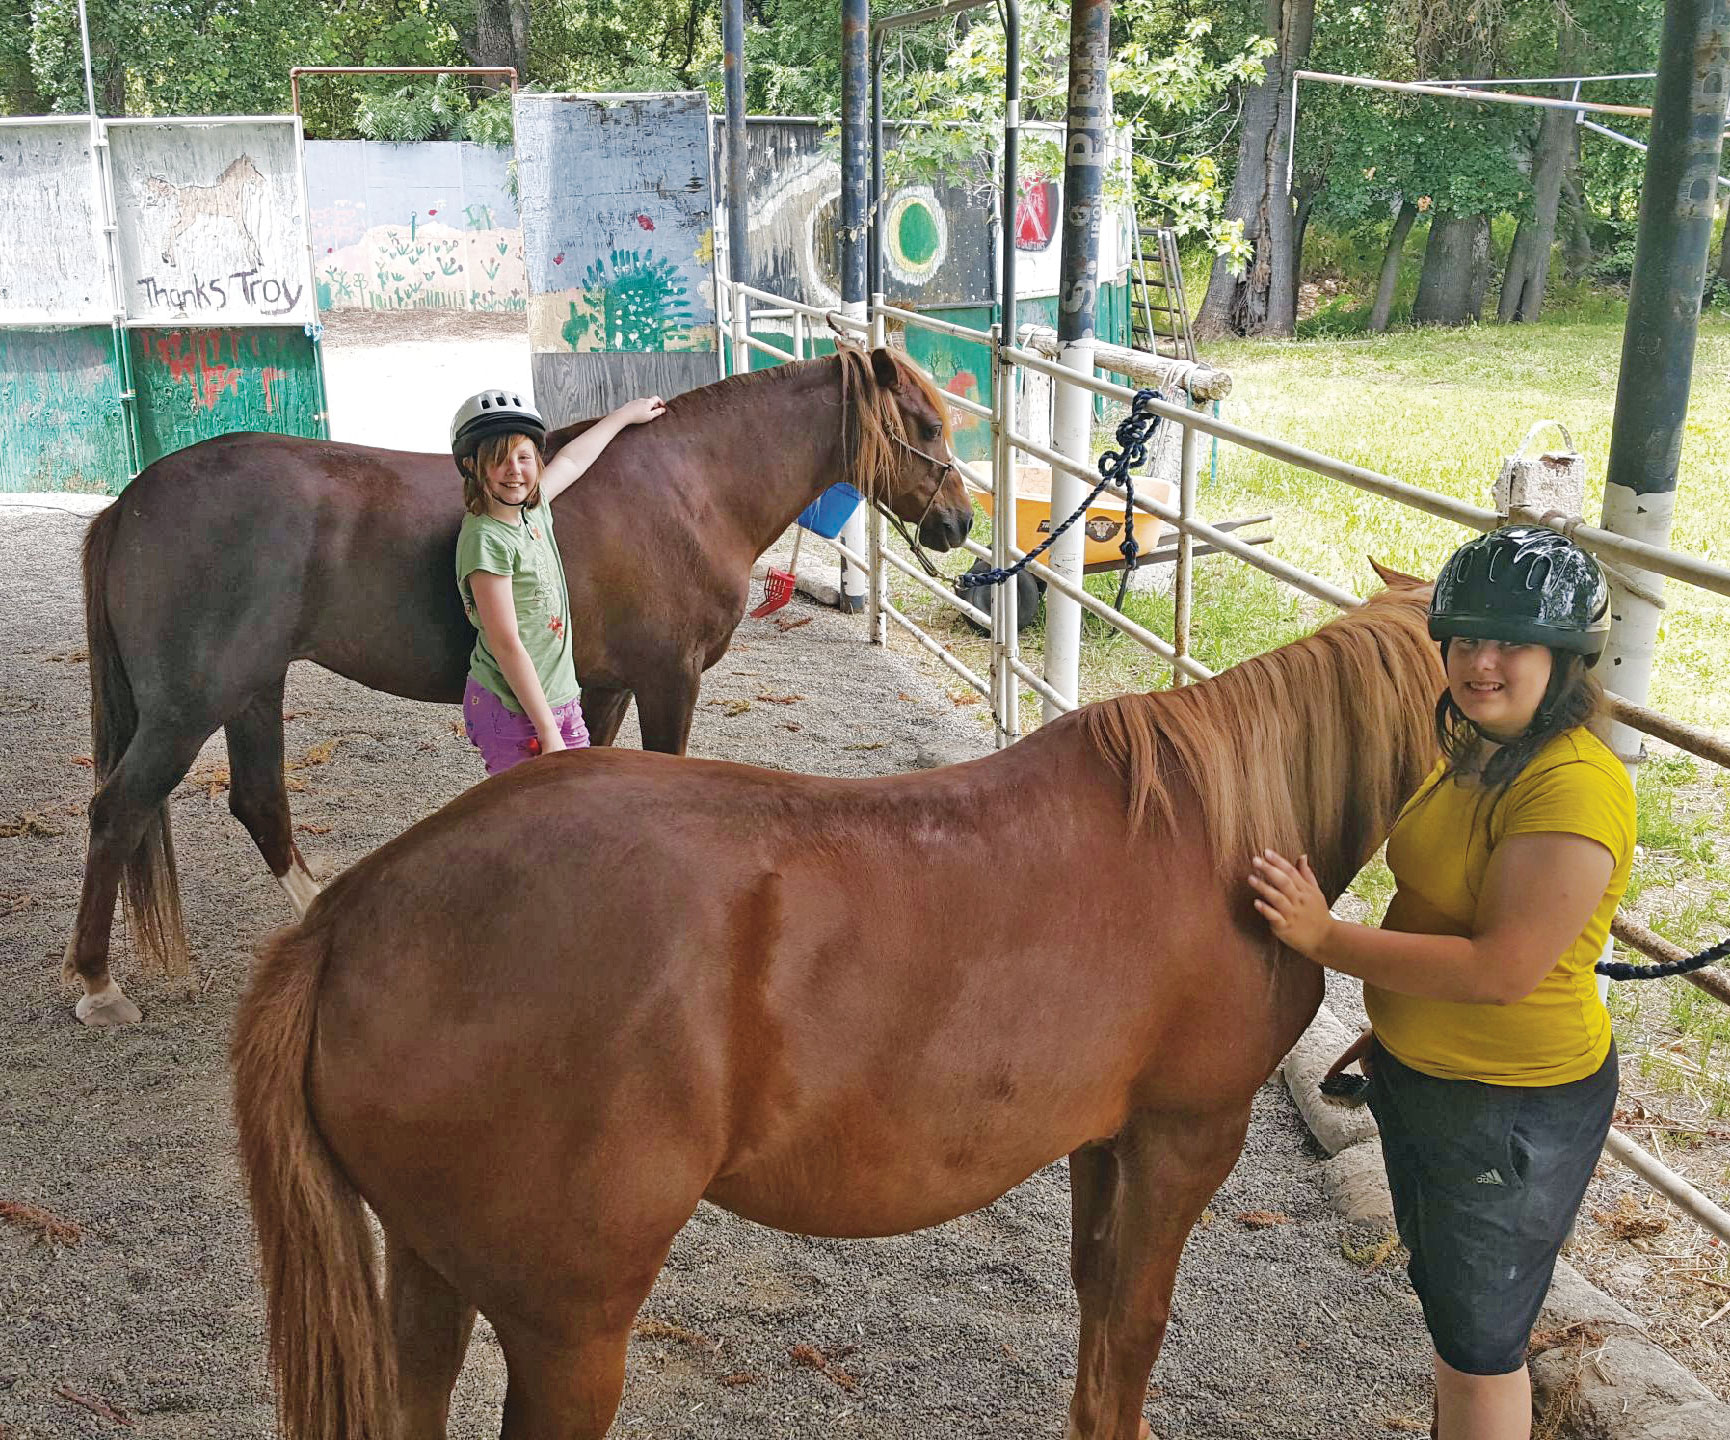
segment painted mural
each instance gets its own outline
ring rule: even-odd
[[[323,437],[328,433],[317,349],[302,327],[202,328],[134,328],[128,334],[135,385],[141,465],[204,438],[238,430]]]
[[[120,259],[122,296],[129,324],[283,324],[316,320],[298,156],[298,127],[293,121],[260,119],[255,121],[133,120],[107,122]]]
[[[539,354],[710,352],[716,348],[712,196],[706,96],[694,94],[611,97],[519,95],[516,110],[516,145],[532,351]]]
[[[33,330],[0,330],[0,409],[6,416],[7,443],[0,445],[0,491],[60,491],[116,494],[132,472],[126,418],[115,377],[113,329],[105,325]]]
[[[105,321],[111,319],[108,278],[95,211],[96,193],[89,120],[0,121],[0,325]]]
[[[429,308],[500,312],[527,309],[527,280],[520,223],[508,183],[511,151],[460,142],[385,143],[358,141],[314,141],[305,145],[313,254],[319,308]]]
[[[747,132],[749,283],[810,305],[841,305],[839,222],[841,179],[838,158],[821,122],[774,119],[750,121]],[[886,290],[892,303],[917,306],[989,303],[993,293],[989,186],[914,183],[895,189],[885,198],[883,234]],[[895,144],[895,127],[888,128],[885,143]],[[718,145],[725,147],[724,131],[717,129]],[[725,206],[718,221],[725,233]]]

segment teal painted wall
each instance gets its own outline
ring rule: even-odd
[[[316,343],[298,327],[190,329],[136,329],[129,334],[142,465],[202,439],[234,431],[258,431],[328,438],[320,364]]]
[[[114,364],[113,331],[107,326],[47,330],[0,330],[0,413],[6,414],[6,443],[0,446],[0,491],[66,491],[117,494],[129,477],[127,431]]]

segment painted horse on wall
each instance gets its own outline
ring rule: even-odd
[[[1444,678],[1426,627],[1428,587],[1388,573],[1391,588],[1312,635],[1191,687],[1101,702],[1052,722],[1008,750],[936,771],[860,782],[622,751],[526,764],[471,790],[346,872],[264,953],[238,1015],[232,1053],[242,1155],[261,1252],[276,1395],[287,1440],[440,1440],[477,1309],[489,1317],[508,1363],[504,1440],[601,1440],[620,1402],[629,1332],[675,1237],[702,1199],[778,1229],[840,1238],[907,1233],[982,1207],[1058,1156],[1069,1155],[1080,1340],[1069,1440],[1136,1440],[1185,1236],[1240,1153],[1254,1096],[1319,1007],[1323,971],[1273,941],[1244,878],[1261,847],[1308,855],[1331,898],[1369,858],[1435,759],[1430,715]],[[368,1205],[383,1225],[388,1278],[378,1290]],[[471,877],[510,869],[510,885],[475,886]]]
[[[451,560],[463,509],[451,458],[273,435],[231,434],[188,447],[151,464],[91,526],[83,549],[96,786],[83,886],[64,971],[84,987],[76,1012],[88,1024],[132,1023],[141,1016],[109,974],[112,917],[122,880],[132,933],[145,961],[177,974],[188,963],[166,802],[211,733],[226,729],[231,807],[302,914],[318,890],[295,845],[284,774],[283,691],[290,661],[306,659],[367,686],[417,700],[459,703],[474,637],[455,586]],[[660,422],[623,432],[554,507],[571,600],[574,655],[593,743],[610,745],[634,696],[645,749],[684,752],[703,672],[724,654],[747,604],[752,563],[823,489],[843,478],[917,528],[921,544],[944,551],[965,538],[974,512],[952,460],[947,411],[931,381],[901,355],[845,346],[835,355],[722,381],[675,398]],[[549,454],[586,426],[578,424],[548,436]]]

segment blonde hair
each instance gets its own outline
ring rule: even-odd
[[[458,462],[463,475],[463,495],[465,508],[470,514],[481,515],[486,513],[487,495],[483,476],[502,463],[521,441],[527,440],[533,445],[537,463],[535,483],[524,508],[534,508],[541,505],[540,476],[546,466],[539,444],[530,436],[521,432],[507,432],[486,437],[479,442],[475,454]]]
[[[1427,590],[1387,589],[1304,638],[1242,662],[1201,684],[1096,703],[1079,712],[1079,722],[1127,785],[1130,824],[1172,828],[1185,791],[1199,804],[1215,863],[1226,873],[1242,873],[1251,855],[1268,846],[1291,857],[1307,851],[1327,894],[1338,894],[1384,838],[1402,805],[1434,764],[1437,745],[1429,723],[1433,698],[1444,681],[1436,647],[1427,635]]]

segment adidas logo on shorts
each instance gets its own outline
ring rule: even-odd
[[[1490,1168],[1476,1177],[1475,1183],[1482,1185],[1505,1185],[1504,1181],[1496,1168]]]

